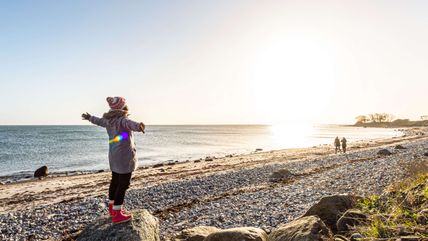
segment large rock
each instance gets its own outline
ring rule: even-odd
[[[332,240],[332,235],[330,231],[318,216],[307,216],[307,217],[303,217],[286,224],[280,226],[276,229],[271,232],[268,237],[268,241],[311,241]]]
[[[319,217],[335,234],[337,230],[336,225],[338,220],[346,210],[350,209],[354,206],[356,198],[352,196],[344,195],[335,195],[333,196],[328,196],[324,197],[316,204],[311,207],[303,216],[310,216],[315,215]]]
[[[278,170],[273,172],[271,176],[270,177],[270,181],[273,182],[282,182],[287,181],[293,177],[293,173],[286,169],[280,169]]]
[[[42,177],[46,177],[48,174],[48,168],[47,166],[43,166],[39,168],[34,172],[34,177],[37,178],[41,179]]]
[[[380,155],[386,155],[387,156],[388,155],[392,155],[392,151],[391,153],[388,149],[382,149],[378,151],[377,154]]]
[[[205,238],[212,233],[219,231],[221,230],[217,228],[209,226],[197,226],[199,227],[195,227],[187,229],[182,230],[179,235],[176,236],[176,240],[185,241],[204,241]]]
[[[145,209],[142,209],[133,211],[133,219],[127,223],[113,224],[111,222],[111,218],[107,216],[102,217],[91,224],[84,230],[82,232],[77,239],[79,241],[160,241],[159,232],[159,222],[157,218],[153,216]]]
[[[345,232],[350,230],[350,227],[356,226],[361,224],[367,222],[368,216],[360,211],[358,210],[351,209],[349,210],[348,210],[341,216],[337,222],[336,227],[337,225],[337,231],[341,232]]]
[[[265,231],[261,229],[257,228],[247,227],[242,227],[240,228],[234,228],[222,230],[211,234],[206,237],[204,241],[266,241],[267,239],[267,235]]]

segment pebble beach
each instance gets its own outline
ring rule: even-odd
[[[353,194],[362,196],[380,193],[389,185],[407,176],[406,167],[412,163],[425,161],[428,148],[427,129],[406,130],[404,137],[351,143],[348,154],[335,154],[331,146],[319,146],[311,148],[248,153],[249,154],[199,160],[179,163],[173,162],[138,170],[134,173],[131,189],[127,192],[125,207],[130,210],[144,208],[159,218],[161,227],[161,239],[172,240],[175,234],[185,228],[204,225],[226,228],[245,226],[260,227],[268,232],[280,224],[289,222],[300,216],[312,205],[324,196],[336,194]],[[111,173],[103,172],[68,177],[64,176],[0,185],[0,240],[68,240],[101,215],[107,215],[105,204],[107,200],[106,192]],[[285,168],[294,175],[285,182],[271,182],[271,173]],[[392,155],[377,155],[380,149],[388,149]],[[398,144],[402,145],[404,149],[395,149]]]

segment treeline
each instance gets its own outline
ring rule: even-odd
[[[355,126],[372,127],[409,127],[424,126],[428,126],[428,116],[421,116],[421,120],[417,121],[412,121],[409,119],[395,119],[394,115],[387,113],[373,113],[371,114],[366,115],[362,115],[355,117],[356,121]]]

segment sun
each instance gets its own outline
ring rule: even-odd
[[[333,80],[334,68],[333,59],[330,52],[313,42],[304,38],[288,38],[282,41],[273,41],[268,45],[263,47],[257,55],[256,60],[251,71],[251,76],[253,92],[258,112],[269,120],[270,123],[282,123],[288,121],[304,121],[311,122],[315,121],[320,112],[328,105],[335,88]]]

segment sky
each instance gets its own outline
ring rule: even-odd
[[[367,0],[363,1],[286,1],[222,0],[210,1],[194,0],[172,1],[88,1],[22,0],[24,1],[0,1],[0,78],[1,94],[0,125],[15,125],[86,124],[79,117],[84,111],[99,116],[109,109],[104,98],[108,96],[122,96],[126,98],[133,119],[150,124],[270,124],[300,122],[353,124],[357,115],[379,112],[391,113],[400,118],[418,119],[422,115],[428,114],[424,99],[428,86],[428,1]]]

